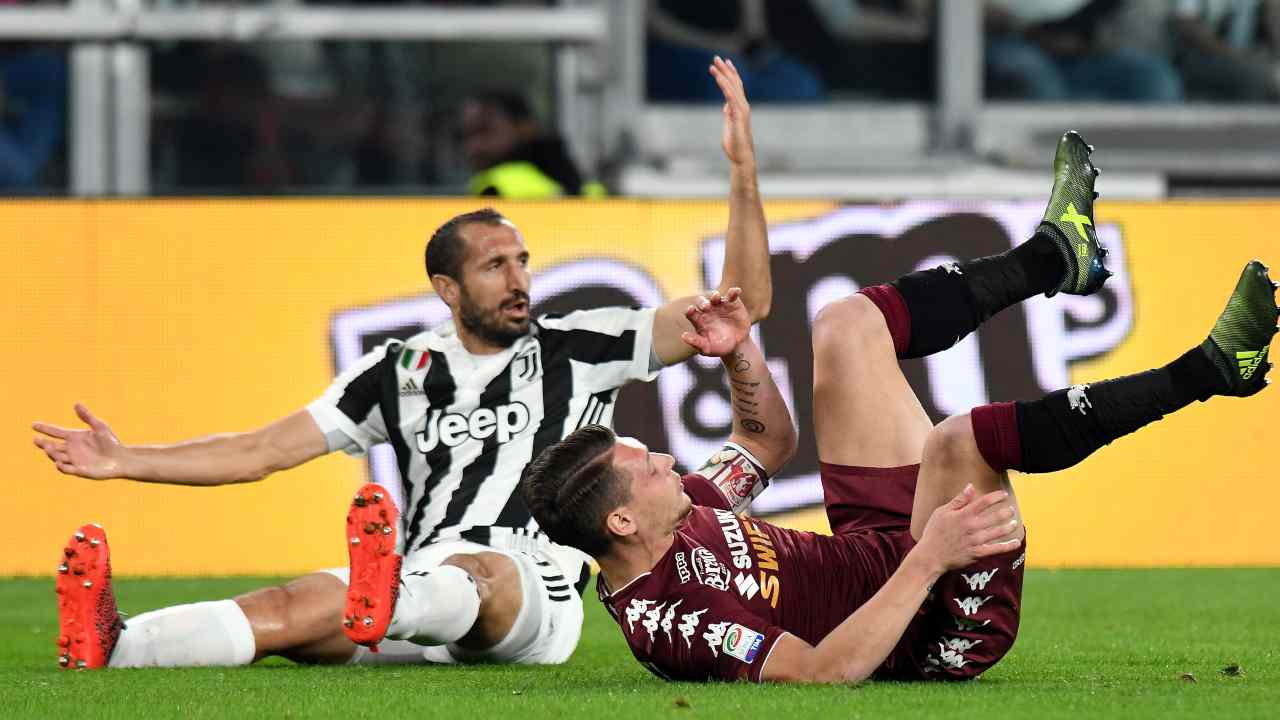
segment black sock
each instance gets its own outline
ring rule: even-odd
[[[1046,292],[1057,286],[1065,272],[1061,255],[1051,238],[1038,232],[1028,241],[1002,254],[908,274],[890,283],[902,296],[911,317],[911,337],[901,357],[910,358],[923,357],[951,347],[997,312],[1034,295]]]
[[[1018,433],[1021,446],[1021,465],[1013,468],[1031,472],[1050,472],[1073,466],[1101,447],[1197,400],[1205,400],[1221,389],[1224,383],[1209,357],[1198,346],[1162,368],[1089,385],[1079,385],[1052,393],[1039,400],[1015,403]]]

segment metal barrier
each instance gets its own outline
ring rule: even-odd
[[[76,195],[144,195],[149,192],[150,58],[142,42],[166,40],[240,41],[319,40],[541,41],[558,47],[555,74],[557,122],[575,158],[594,175],[607,163],[623,168],[620,190],[625,193],[719,192],[718,106],[651,105],[644,98],[645,3],[635,0],[566,0],[548,8],[318,7],[291,6],[143,9],[140,0],[75,0],[70,8],[0,7],[0,38],[73,41],[70,134],[71,192]],[[1280,130],[1280,117],[1272,106],[1036,104],[989,102],[983,96],[983,32],[980,3],[964,0],[939,3],[936,98],[912,103],[833,103],[795,108],[757,106],[756,132],[762,172],[783,195],[801,195],[857,186],[858,198],[892,199],[920,192],[962,196],[1017,191],[1023,178],[998,167],[1038,167],[1061,129],[1079,126],[1108,148],[1108,168],[1130,173],[1126,180],[1108,172],[1108,191],[1134,198],[1165,194],[1167,176],[1273,179],[1280,176],[1280,157],[1272,140]],[[1137,132],[1157,140],[1131,143]]]
[[[70,136],[71,192],[75,195],[147,195],[149,188],[149,137],[150,127],[149,54],[141,42],[165,40],[237,41],[318,40],[542,41],[558,45],[558,113],[575,132],[565,133],[578,156],[590,164],[597,162],[603,130],[593,126],[604,114],[581,105],[591,102],[588,95],[606,84],[599,81],[601,50],[610,34],[610,23],[605,3],[544,8],[412,8],[234,7],[157,10],[120,6],[110,7],[99,0],[78,0],[74,6],[60,9],[0,7],[0,39],[73,41],[72,60]],[[583,78],[597,78],[594,83],[579,82]],[[578,48],[597,52],[573,53]]]

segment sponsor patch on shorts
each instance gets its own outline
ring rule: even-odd
[[[748,664],[752,663],[764,641],[764,635],[738,624],[732,624],[726,633],[722,647],[723,651],[728,655]]]

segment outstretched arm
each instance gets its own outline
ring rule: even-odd
[[[39,434],[34,441],[61,473],[93,479],[119,478],[171,484],[206,486],[257,481],[276,471],[293,467],[328,452],[326,439],[310,414],[304,409],[256,431],[218,435],[167,445],[128,445],[121,443],[107,424],[95,416],[84,405],[76,404],[75,411],[89,429],[66,428],[37,422],[32,426]]]
[[[722,148],[730,164],[729,219],[726,237],[724,266],[718,290],[722,295],[731,287],[742,287],[742,300],[753,324],[767,317],[771,306],[772,292],[766,222],[758,187],[756,165],[750,122],[750,110],[741,79],[731,61],[716,58],[710,70],[725,97]],[[656,356],[668,366],[687,359],[694,353],[681,339],[681,334],[691,329],[682,311],[693,301],[693,297],[681,297],[659,308],[655,318],[653,340]]]

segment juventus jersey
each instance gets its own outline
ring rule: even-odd
[[[532,322],[530,333],[495,355],[472,355],[462,345],[451,322],[403,341],[389,341],[352,364],[308,410],[328,439],[329,448],[360,456],[375,444],[389,442],[394,449],[403,486],[402,530],[405,554],[437,541],[460,539],[515,550],[548,544],[521,499],[517,487],[526,465],[542,451],[585,423],[610,424],[619,387],[632,380],[651,381],[657,372],[649,370],[655,310],[638,308],[606,308],[541,316]]]

